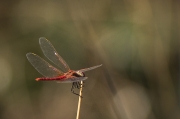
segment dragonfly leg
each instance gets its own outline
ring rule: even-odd
[[[83,88],[85,85],[84,86],[85,82],[85,81],[84,80],[82,84],[81,84]]]
[[[80,89],[82,84],[80,82],[76,82],[76,88]]]
[[[83,88],[84,86],[84,80],[82,84],[80,83],[82,82],[76,82],[76,88],[80,89],[82,85]]]
[[[79,95],[79,94],[74,92],[75,87],[76,88],[80,89],[79,85],[80,87],[80,83],[74,82],[72,84],[71,92],[76,95],[80,96],[82,99],[83,97]]]

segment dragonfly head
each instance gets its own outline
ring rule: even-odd
[[[73,75],[77,77],[85,77],[85,74],[84,73],[80,71],[76,71]]]

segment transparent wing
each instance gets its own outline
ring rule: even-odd
[[[84,72],[95,69],[101,66],[102,66],[102,64],[100,65],[94,66],[92,67],[79,70],[79,71]]]
[[[83,81],[85,80],[89,77],[72,77],[65,80],[59,81],[56,82],[61,83],[69,83]]]
[[[39,43],[41,48],[43,52],[46,57],[60,68],[65,72],[69,71],[70,69],[68,65],[63,59],[57,52],[53,46],[50,42],[50,40],[49,42],[46,38],[42,37],[39,39]]]
[[[37,55],[33,53],[28,53],[26,54],[28,61],[29,59],[29,61],[37,71],[41,74],[46,77],[52,77],[59,76],[63,75],[63,72],[62,72],[51,65],[43,59]]]

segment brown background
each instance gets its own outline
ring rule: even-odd
[[[71,119],[76,117],[76,113],[78,97],[70,93],[71,84],[61,84],[54,82],[36,82],[34,79],[38,77],[42,77],[31,65],[25,57],[26,53],[33,52],[39,55],[47,60],[40,49],[38,41],[39,37],[45,37],[50,40],[58,52],[66,61],[72,69],[79,69],[96,65],[103,64],[102,67],[87,73],[88,78],[83,89],[83,97],[80,119],[180,119],[180,111],[179,107],[180,103],[179,51],[180,25],[180,2],[177,0],[165,0],[161,1],[151,0],[79,0],[59,0],[44,0],[40,1],[36,0],[27,1],[23,0],[1,0],[0,3],[0,119]]]

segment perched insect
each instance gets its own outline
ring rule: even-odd
[[[74,88],[78,88],[79,89],[81,85],[80,82],[86,80],[88,77],[85,76],[84,72],[100,67],[102,64],[88,68],[82,69],[75,71],[70,69],[68,65],[63,59],[57,52],[51,43],[46,38],[42,37],[39,39],[39,43],[42,50],[45,56],[52,62],[60,68],[62,69],[60,70],[54,67],[47,62],[39,56],[33,53],[28,53],[26,54],[27,58],[29,61],[37,71],[45,77],[37,78],[36,77],[36,81],[56,81],[62,83],[72,83],[71,92],[77,95],[80,95],[74,92]]]

